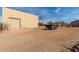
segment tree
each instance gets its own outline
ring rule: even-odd
[[[2,23],[0,23],[0,30],[2,30]]]
[[[39,22],[38,25],[39,26],[43,26],[44,25],[43,22]]]
[[[50,21],[46,24],[51,25],[53,24],[52,21]]]

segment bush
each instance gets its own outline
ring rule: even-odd
[[[0,30],[2,30],[2,23],[0,23]]]
[[[8,25],[6,24],[0,23],[0,30],[8,30]]]
[[[43,26],[44,25],[41,21],[40,23],[39,21],[38,26]]]
[[[8,25],[6,24],[2,24],[2,30],[8,30]]]

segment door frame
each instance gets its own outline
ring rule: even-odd
[[[21,18],[11,17],[8,18],[11,19],[19,20],[19,28],[21,28]]]

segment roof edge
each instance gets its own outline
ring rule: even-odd
[[[3,9],[3,8],[16,11],[22,13],[31,15],[35,16],[39,17],[38,16],[33,14],[27,13],[20,11],[12,9],[5,7],[1,8]]]

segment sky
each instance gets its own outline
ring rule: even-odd
[[[68,23],[75,20],[79,20],[79,7],[7,7],[13,9],[27,13],[33,14],[39,16],[40,21],[46,22],[50,21],[54,22],[59,21],[63,21],[67,23]],[[0,19],[2,15],[1,12],[1,7],[0,9]]]
[[[2,8],[0,6],[0,22],[2,22]]]

